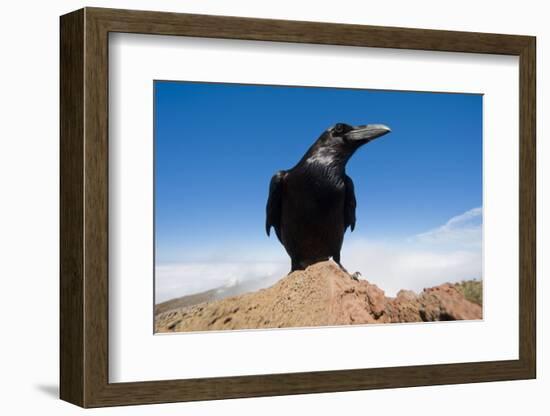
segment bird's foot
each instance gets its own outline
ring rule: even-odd
[[[354,273],[350,275],[353,280],[359,281],[362,276],[360,272],[358,271],[354,272]]]
[[[349,272],[348,271],[340,262],[337,262],[338,266],[340,267],[342,271],[348,275],[354,280],[358,281],[360,277],[362,277],[361,273],[357,271],[354,273],[353,274]]]

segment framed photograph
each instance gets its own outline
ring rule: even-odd
[[[525,379],[536,378],[535,173],[535,37],[414,29],[91,8],[61,16],[61,211],[60,398],[83,407],[92,407]]]

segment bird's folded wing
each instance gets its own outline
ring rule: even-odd
[[[354,230],[356,221],[356,201],[354,189],[354,185],[352,179],[346,175],[345,178],[345,204],[344,208],[345,228],[350,227],[352,232]]]
[[[274,228],[277,236],[280,241],[280,230],[281,216],[282,198],[284,179],[286,175],[286,171],[278,171],[272,178],[270,183],[268,200],[266,208],[266,232],[269,237],[271,227]]]

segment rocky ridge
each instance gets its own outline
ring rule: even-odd
[[[366,280],[355,280],[342,270],[333,262],[327,261],[310,266],[306,270],[293,272],[280,280],[271,287],[253,292],[218,300],[170,310],[159,308],[155,318],[155,332],[205,331],[212,330],[333,326],[342,325],[462,320],[482,319],[482,307],[466,299],[456,284],[447,283],[424,290],[418,294],[411,291],[402,290],[394,298],[385,296],[384,291]]]

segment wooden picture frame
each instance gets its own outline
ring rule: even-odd
[[[296,394],[525,379],[536,378],[536,259],[535,96],[535,37],[523,36],[291,21],[92,8],[85,8],[60,17],[61,51],[60,131],[61,135],[60,296],[60,395],[62,399],[83,407],[92,407]],[[108,36],[111,32],[288,42],[490,54],[514,55],[519,57],[520,178],[519,305],[519,359],[515,360],[330,371],[123,383],[110,383],[108,377],[108,105]]]

